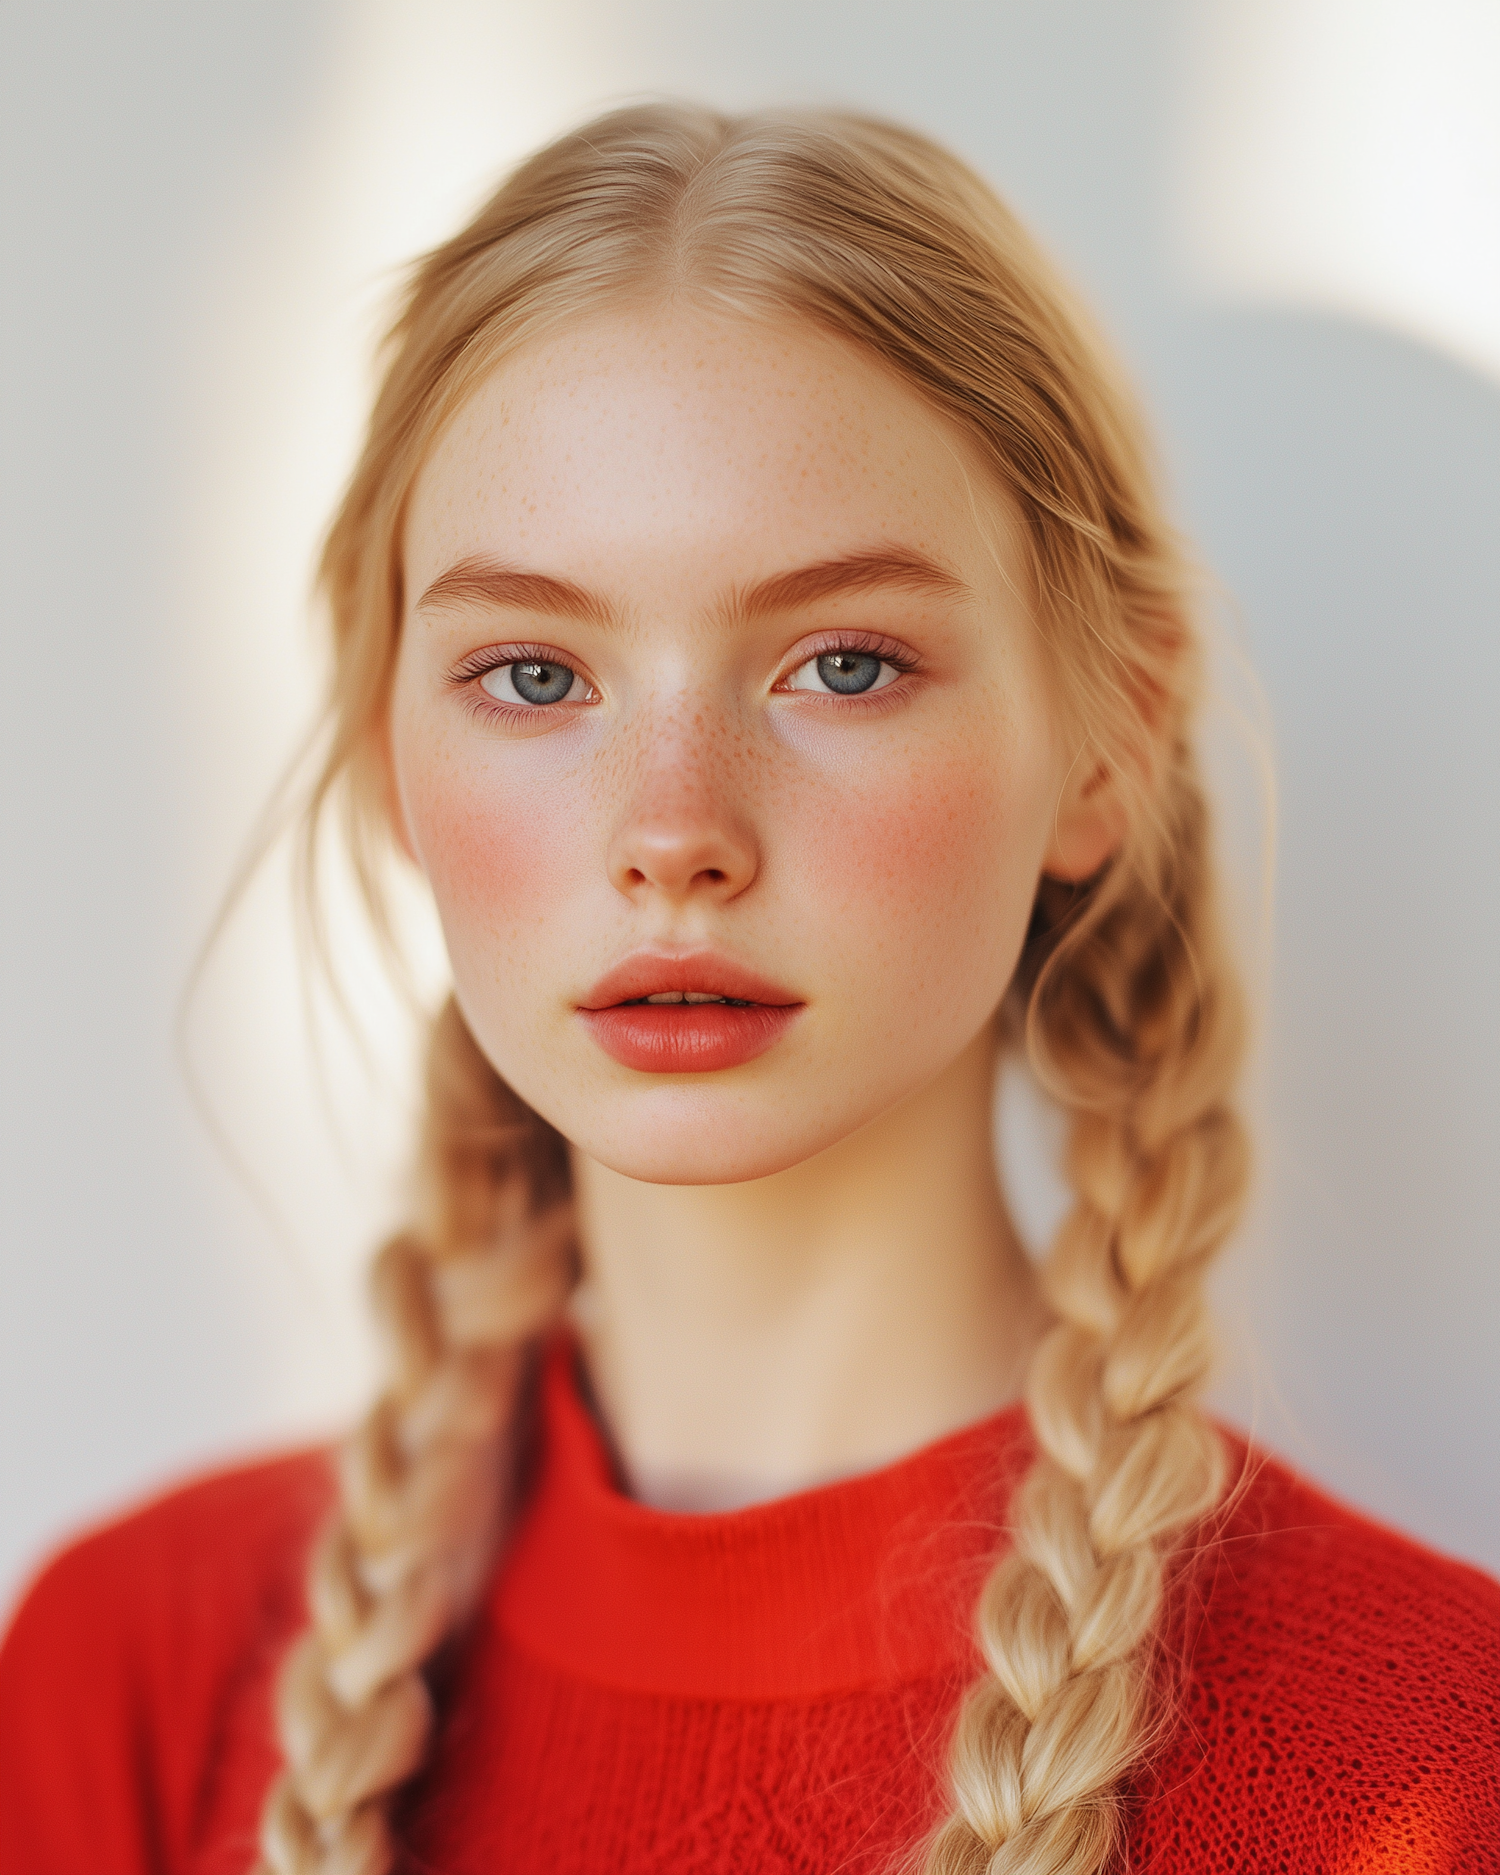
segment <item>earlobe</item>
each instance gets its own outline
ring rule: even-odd
[[[1125,808],[1110,770],[1102,762],[1090,770],[1078,764],[1066,783],[1054,816],[1052,836],[1043,858],[1042,870],[1045,876],[1075,884],[1093,876],[1122,845],[1128,827]]]

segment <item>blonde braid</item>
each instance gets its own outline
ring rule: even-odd
[[[473,1606],[504,1524],[515,1455],[511,1449],[529,1342],[557,1315],[572,1280],[571,1211],[562,1143],[504,1087],[477,1049],[451,1002],[438,1020],[431,1047],[425,1168],[430,1188],[427,1229],[393,1238],[376,1261],[373,1290],[391,1354],[389,1386],[340,1455],[338,1507],[315,1547],[308,1575],[310,1626],[284,1664],[277,1709],[286,1766],[267,1798],[262,1823],[262,1875],[384,1875],[394,1856],[383,1797],[419,1768],[434,1720],[422,1666]]]
[[[1026,1022],[1037,1066],[1074,1109],[1068,1169],[1078,1194],[1043,1273],[1056,1321],[1035,1355],[1025,1395],[1041,1453],[1018,1498],[1011,1548],[981,1595],[976,1631],[989,1672],[965,1699],[950,1757],[956,1812],[934,1840],[927,1875],[1090,1875],[1105,1864],[1118,1837],[1117,1782],[1140,1754],[1152,1723],[1149,1644],[1161,1603],[1166,1551],[1213,1507],[1222,1491],[1224,1456],[1218,1436],[1193,1405],[1213,1353],[1203,1290],[1204,1268],[1236,1220],[1248,1173],[1244,1134],[1225,1097],[1241,1050],[1235,982],[1218,957],[1208,892],[1206,815],[1185,757],[1171,781],[1170,880],[1125,861],[1058,942],[1036,978]]]

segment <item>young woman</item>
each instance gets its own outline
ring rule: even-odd
[[[423,1211],[376,1264],[390,1384],[333,1469],[316,1453],[207,1479],[72,1548],[31,1591],[0,1661],[0,1860],[13,1872],[746,1871],[1495,1870],[1500,1587],[1340,1508],[1203,1417],[1205,1269],[1238,1217],[1247,1159],[1231,1096],[1240,1054],[1239,995],[1216,921],[1207,819],[1190,737],[1200,680],[1185,561],[1152,491],[1138,422],[1105,354],[1025,234],[966,169],[918,137],[861,119],[653,108],[615,114],[541,152],[414,275],[365,448],[323,563],[337,646],[331,751],[313,814],[341,791],[356,856],[372,882],[389,841],[426,875],[444,923],[456,990],[433,1032]],[[993,1166],[990,1104],[999,1049],[1021,1048],[1068,1117],[1075,1203],[1039,1278],[1019,1245]]]

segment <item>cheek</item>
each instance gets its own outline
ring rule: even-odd
[[[561,776],[531,773],[525,745],[487,749],[478,761],[471,746],[461,750],[442,740],[424,744],[413,737],[396,743],[397,771],[404,809],[420,863],[433,892],[460,987],[470,991],[502,975],[510,985],[539,976],[540,963],[587,878],[589,809],[584,793]]]
[[[995,755],[996,741],[955,738],[916,757],[882,762],[839,792],[838,807],[820,813],[805,802],[800,810],[794,862],[803,880],[803,902],[834,942],[870,970],[894,977],[903,1001],[994,1007],[1009,980],[1030,915],[1045,846],[1048,811],[1042,762]]]

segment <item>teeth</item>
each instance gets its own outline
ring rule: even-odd
[[[648,1004],[659,1005],[721,1003],[727,1000],[723,997],[715,994],[699,992],[663,992],[650,995],[643,1000]]]

